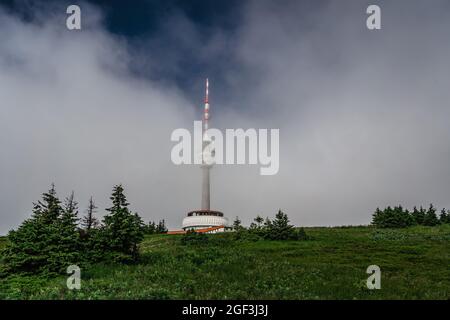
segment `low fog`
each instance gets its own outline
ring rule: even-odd
[[[170,161],[172,131],[178,128],[193,129],[193,120],[201,120],[204,78],[210,77],[211,125],[218,128],[280,128],[280,167],[277,176],[260,176],[259,165],[220,165],[211,169],[212,209],[223,211],[231,221],[238,215],[246,225],[257,215],[273,216],[280,207],[297,226],[368,224],[376,207],[401,204],[407,207],[432,204],[450,209],[450,69],[449,56],[450,4],[446,1],[377,1],[382,11],[382,30],[371,31],[366,28],[366,9],[370,1],[323,1],[313,6],[311,2],[287,1],[277,5],[269,1],[248,1],[239,9],[235,28],[203,30],[180,11],[175,14],[154,35],[132,40],[110,33],[105,26],[103,9],[82,4],[83,30],[75,32],[65,29],[65,11],[42,10],[36,19],[25,21],[0,6],[0,193],[0,234],[5,234],[30,216],[33,203],[54,183],[59,196],[64,199],[73,189],[83,215],[91,194],[99,207],[98,216],[104,215],[113,185],[123,183],[132,211],[137,211],[145,221],[165,219],[169,229],[178,229],[186,213],[200,206],[201,169],[194,165],[175,165]],[[195,69],[182,56],[191,55],[208,67]],[[178,51],[167,45],[166,40],[174,37],[182,42]],[[184,86],[175,80],[179,74],[190,74],[189,84]],[[137,74],[135,70],[145,70],[145,75]]]

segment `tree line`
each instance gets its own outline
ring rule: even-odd
[[[231,229],[234,231],[225,238],[212,238],[203,233],[199,233],[194,230],[188,230],[187,233],[180,238],[181,245],[204,245],[212,242],[220,244],[225,239],[241,241],[276,240],[306,240],[311,239],[305,232],[304,228],[297,228],[289,223],[289,219],[286,213],[279,210],[274,219],[267,218],[265,219],[258,215],[250,225],[248,228],[243,226],[241,221],[237,215],[235,219],[230,227],[226,227],[227,231]]]
[[[287,215],[281,210],[279,210],[272,221],[269,217],[265,219],[259,215],[255,218],[248,228],[243,227],[241,221],[238,216],[235,219],[232,226],[237,238],[246,238],[270,240],[305,240],[309,238],[306,234],[304,228],[296,228],[288,222],[290,221]]]
[[[156,223],[152,221],[151,221],[146,225],[144,227],[144,231],[145,233],[150,235],[155,234],[162,234],[167,233],[168,230],[165,224],[165,220],[163,219]]]
[[[110,199],[112,203],[101,221],[95,217],[97,208],[91,196],[85,215],[79,220],[78,204],[75,200],[73,191],[63,202],[58,197],[53,184],[49,191],[43,194],[42,199],[33,204],[32,214],[30,218],[25,220],[17,229],[9,232],[7,245],[2,254],[4,262],[0,274],[23,273],[40,273],[47,274],[64,273],[69,265],[82,265],[104,261],[133,262],[138,260],[139,256],[138,244],[142,241],[145,233],[162,233],[167,231],[163,220],[156,224],[151,222],[146,226],[138,213],[130,211],[128,202],[121,184],[114,186]]]
[[[415,225],[434,226],[441,224],[446,224],[450,223],[450,210],[442,209],[439,216],[437,214],[437,210],[431,203],[429,208],[425,209],[421,206],[420,208],[414,207],[412,211],[405,209],[400,205],[393,208],[389,206],[381,211],[378,207],[375,211],[372,217],[372,225],[379,228],[402,228]]]

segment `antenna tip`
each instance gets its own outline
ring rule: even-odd
[[[208,103],[209,95],[209,91],[208,93],[209,89],[209,82],[207,77],[206,80],[206,88],[205,99],[205,103]]]

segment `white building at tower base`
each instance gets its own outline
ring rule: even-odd
[[[224,232],[228,225],[228,219],[224,217],[223,213],[219,211],[207,210],[196,210],[188,213],[186,217],[183,220],[182,224],[182,228],[184,231],[193,230],[203,230],[207,228],[213,229],[208,233]]]

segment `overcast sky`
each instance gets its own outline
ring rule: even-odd
[[[221,210],[231,220],[238,215],[246,225],[257,215],[273,216],[280,207],[297,226],[369,224],[374,208],[400,204],[409,207],[430,204],[450,208],[450,39],[450,3],[446,1],[286,1],[256,1],[194,2],[189,5],[181,1],[162,4],[155,1],[138,1],[126,9],[117,1],[64,2],[5,1],[0,8],[0,234],[4,234],[30,216],[33,203],[54,183],[61,199],[74,190],[83,214],[91,194],[99,207],[98,215],[102,216],[109,205],[109,195],[114,184],[124,184],[131,207],[147,221],[165,219],[170,229],[180,228],[185,213],[200,206],[201,170],[195,166],[174,166],[170,159],[172,130],[183,127],[192,130],[193,121],[201,119],[204,78],[210,77],[212,126],[220,128],[280,128],[280,170],[276,176],[259,176],[259,165],[217,166],[212,169],[212,209]],[[67,31],[65,6],[76,2],[82,7],[82,31]],[[366,28],[366,9],[369,4],[379,4],[382,11],[382,30],[371,31]]]

